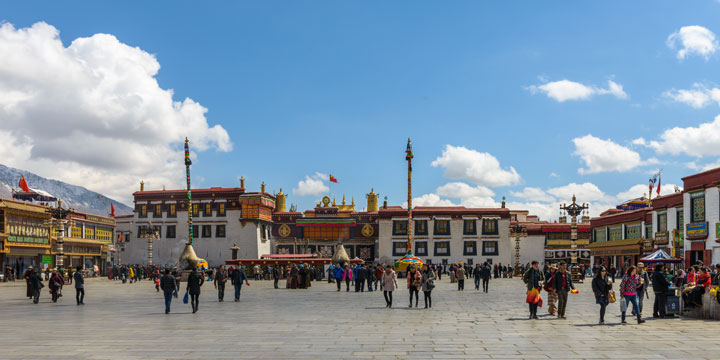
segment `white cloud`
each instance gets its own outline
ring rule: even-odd
[[[551,188],[546,192],[554,196],[562,202],[566,202],[567,203],[572,201],[572,196],[575,194],[579,202],[599,201],[597,200],[606,201],[614,200],[606,194],[594,184],[589,182],[578,184],[574,182],[563,186]]]
[[[513,196],[525,199],[532,201],[537,201],[550,202],[555,200],[555,198],[551,196],[541,189],[537,187],[525,187],[522,192],[515,192],[511,191],[510,194]]]
[[[444,176],[450,179],[459,179],[468,181],[477,185],[490,186],[505,186],[520,183],[521,177],[512,166],[507,170],[501,168],[498,160],[489,153],[483,153],[460,146],[446,145],[442,155],[430,164],[434,167],[442,167],[445,169]]]
[[[682,153],[692,156],[702,157],[710,155],[715,156],[720,155],[720,114],[711,123],[703,123],[696,127],[677,127],[665,130],[660,136],[660,140],[650,142],[649,146],[654,149],[659,153],[681,154]]]
[[[704,27],[703,26],[686,26],[682,27],[677,31],[669,35],[666,41],[667,46],[671,49],[680,48],[677,52],[677,58],[682,60],[691,55],[698,55],[708,60],[713,53],[717,50],[719,45],[713,32]]]
[[[17,29],[5,22],[0,27],[0,69],[0,136],[2,140],[2,163],[89,188],[128,203],[142,178],[150,188],[184,187],[182,143],[186,135],[190,138],[192,152],[212,149],[229,152],[233,147],[228,134],[220,125],[210,126],[205,116],[207,109],[190,99],[175,102],[172,90],[162,89],[155,78],[161,66],[154,56],[139,48],[128,46],[110,34],[96,34],[90,37],[74,39],[66,48],[62,42],[57,29],[45,23],[37,23],[28,28]]]
[[[619,193],[616,196],[620,203],[622,202],[642,197],[647,197],[649,190],[648,184],[638,184],[634,185],[627,190]],[[674,188],[676,184],[667,184],[661,183],[661,190],[660,195],[666,195],[674,193]],[[652,195],[653,197],[657,196],[656,188],[654,188]]]
[[[713,102],[720,104],[720,89],[716,88],[717,87],[709,88],[702,84],[694,83],[692,89],[672,89],[664,92],[662,95],[677,102],[683,103],[697,109],[705,107],[709,105]]]
[[[452,198],[459,198],[461,199],[473,197],[491,197],[496,194],[489,188],[482,186],[476,186],[474,187],[462,182],[452,182],[441,186],[436,189],[436,193],[440,196]]]
[[[557,101],[562,102],[570,100],[587,100],[596,95],[611,95],[621,99],[628,99],[627,93],[623,90],[623,86],[611,80],[608,81],[608,87],[604,89],[593,86],[584,85],[584,84],[565,79],[557,81],[550,82],[540,85],[532,85],[527,88],[534,94],[540,92]]]
[[[309,195],[316,195],[327,194],[330,190],[328,186],[324,183],[324,180],[328,179],[328,175],[318,172],[317,171],[314,175],[310,176],[305,176],[305,179],[299,181],[297,187],[292,190],[294,195],[302,196]]]
[[[647,146],[647,142],[646,141],[643,137],[641,137],[634,139],[632,142],[632,144],[640,146]]]
[[[419,197],[413,197],[413,207],[422,206],[458,206],[451,201],[446,199],[441,199],[438,195],[431,193],[425,194]],[[407,202],[404,202],[403,206],[407,208]]]
[[[559,175],[554,172],[551,172],[549,176],[552,177],[559,177]]]
[[[697,164],[696,162],[692,161],[686,164],[687,167],[694,170],[701,172],[720,167],[720,160],[716,160],[716,161],[710,163],[702,164]]]
[[[573,139],[576,148],[574,154],[578,156],[584,161],[586,168],[578,168],[579,174],[589,174],[614,171],[621,172],[630,170],[642,164],[642,159],[638,153],[626,147],[617,144],[610,140],[605,140],[589,135],[582,137]]]

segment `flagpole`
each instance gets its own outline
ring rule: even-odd
[[[410,255],[412,254],[412,237],[413,233],[412,224],[412,166],[412,158],[413,158],[411,141],[409,137],[408,140],[406,154],[406,159],[408,163],[408,214],[407,237],[407,254]]]

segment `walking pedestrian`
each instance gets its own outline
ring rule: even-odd
[[[341,291],[341,288],[344,271],[340,264],[337,264],[333,270],[333,274],[332,275],[334,278],[336,282],[337,286],[337,292]]]
[[[352,269],[346,264],[344,267],[342,278],[345,281],[346,285],[346,292],[349,292],[349,289],[351,281],[353,281],[353,269]]]
[[[84,284],[84,278],[82,272],[82,267],[77,265],[76,271],[73,276],[75,284],[74,286],[76,291],[76,299],[77,305],[84,305],[84,297],[85,293]]]
[[[384,271],[383,264],[378,264],[374,271],[374,287],[375,289],[379,289],[378,285],[379,281],[381,283],[382,278]]]
[[[23,277],[26,281],[26,295],[29,299],[33,300],[34,296],[33,286],[31,282],[31,278],[33,271],[34,270],[32,266],[29,266],[27,270],[23,273]]]
[[[424,298],[425,308],[432,308],[432,302],[431,293],[435,286],[434,282],[435,278],[434,272],[426,263],[423,267],[421,283],[423,294],[424,292]]]
[[[280,278],[280,272],[278,266],[273,266],[271,271],[272,277],[274,281],[274,288],[277,289],[278,289],[278,285]]]
[[[364,266],[358,265],[357,266],[356,271],[355,288],[355,292],[364,292],[364,288],[366,281],[367,275],[367,271]]]
[[[482,267],[481,275],[482,279],[483,292],[488,293],[489,289],[489,281],[491,277],[491,269],[488,263],[486,262],[485,262]]]
[[[385,269],[381,278],[381,285],[383,289],[383,293],[386,303],[386,307],[392,308],[392,292],[398,288],[397,280],[397,276],[392,267],[388,265]]]
[[[621,320],[622,324],[627,324],[626,319],[626,310],[631,302],[637,318],[637,323],[640,324],[644,322],[641,318],[637,296],[637,290],[639,283],[635,266],[629,266],[625,274],[622,279],[620,286],[620,291],[625,301],[625,307],[621,306]]]
[[[231,276],[231,283],[234,287],[235,293],[235,302],[240,302],[241,288],[244,283],[249,286],[248,278],[242,266],[239,265],[233,272]]]
[[[371,264],[367,264],[366,267],[366,278],[368,291],[371,292],[373,291],[373,283],[374,273]]]
[[[160,286],[163,291],[164,295],[165,303],[165,314],[168,314],[170,311],[171,302],[174,295],[177,291],[176,280],[175,282],[175,277],[171,274],[169,269],[165,269],[165,275],[161,278],[161,282]]]
[[[557,311],[557,302],[558,298],[557,296],[557,292],[554,287],[555,276],[557,272],[557,267],[555,264],[551,264],[549,267],[548,273],[544,275],[546,279],[544,288],[548,294],[548,312],[551,316],[555,316]]]
[[[605,323],[604,319],[606,308],[609,303],[610,299],[610,291],[612,288],[612,283],[608,275],[605,267],[603,266],[596,274],[592,281],[592,289],[595,295],[596,299],[596,303],[600,305],[600,314],[599,325],[603,325]]]
[[[56,271],[53,272],[49,281],[49,285],[51,296],[53,302],[57,302],[58,298],[62,296],[61,294],[61,290],[64,283],[63,277]]]
[[[34,269],[30,268],[30,273],[28,276],[32,292],[33,298],[33,303],[37,304],[39,302],[39,298],[41,290],[44,286],[41,276],[37,273]]]
[[[537,309],[541,301],[540,290],[545,281],[544,274],[539,269],[539,265],[537,261],[532,261],[532,265],[524,274],[522,279],[527,288],[527,294],[526,301],[529,305],[530,314],[529,319],[538,319],[537,314]]]
[[[415,306],[417,309],[419,296],[419,292],[421,285],[422,276],[419,272],[414,265],[410,265],[409,269],[407,273],[407,287],[409,290],[409,295],[410,303],[409,308],[412,308],[412,304],[413,294],[415,295]]]
[[[477,263],[472,273],[473,275],[475,287],[475,290],[479,291],[480,287],[480,282],[482,274],[482,271],[481,264]]]
[[[666,317],[668,316],[666,312],[667,292],[670,286],[670,283],[665,276],[664,271],[664,264],[658,263],[655,267],[652,280],[653,291],[655,296],[655,299],[653,307],[653,318]]]
[[[558,318],[565,319],[565,314],[567,303],[568,298],[568,294],[570,290],[575,289],[572,280],[571,274],[567,272],[567,264],[563,262],[560,263],[560,268],[555,276],[554,283],[554,287],[557,293],[558,297]]]
[[[188,277],[188,283],[186,289],[190,296],[193,313],[197,313],[199,306],[199,301],[200,289],[204,282],[204,277],[202,274],[198,273],[196,268],[193,268],[191,272]]]
[[[642,316],[643,305],[643,301],[646,296],[649,298],[649,296],[647,293],[647,289],[650,285],[650,278],[649,274],[645,270],[644,263],[638,261],[637,268],[639,283],[637,291],[639,310]]]
[[[458,291],[463,291],[464,289],[464,282],[466,277],[466,273],[464,268],[461,266],[459,266],[456,271],[457,280],[458,284]]]
[[[219,269],[215,275],[214,273],[214,278],[213,282],[214,286],[218,291],[218,302],[224,302],[224,297],[225,287],[228,276],[224,265],[221,265]]]

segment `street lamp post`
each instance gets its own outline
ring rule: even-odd
[[[65,218],[70,211],[62,208],[62,201],[58,200],[58,204],[56,208],[50,208],[46,211],[52,216],[44,222],[44,225],[48,227],[49,229],[56,228],[57,233],[56,242],[55,240],[56,248],[55,252],[56,256],[56,268],[60,269],[64,268],[64,248],[63,248],[65,233],[65,227],[71,227],[75,225],[74,220]]]
[[[526,227],[523,226],[518,222],[510,228],[512,232],[515,237],[515,275],[519,274],[520,270],[520,238],[527,236],[527,232]]]
[[[578,264],[577,243],[577,217],[590,207],[585,203],[579,204],[576,203],[576,197],[574,194],[570,205],[563,204],[559,208],[571,216],[571,273],[573,276],[573,280],[579,280],[580,277],[578,272],[579,268]]]
[[[153,264],[153,260],[152,245],[153,241],[159,238],[159,234],[155,231],[152,225],[152,222],[149,222],[149,230],[145,233],[145,237],[148,243],[148,248],[147,252],[148,260],[148,265],[152,265]]]

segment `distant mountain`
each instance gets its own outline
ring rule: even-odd
[[[131,207],[80,186],[68,184],[60,181],[47,179],[39,176],[30,172],[8,167],[0,164],[0,198],[12,199],[12,189],[17,188],[20,177],[24,175],[29,187],[47,192],[59,199],[63,201],[63,207],[68,207],[79,211],[102,216],[107,216],[110,211],[110,203],[114,205],[116,215],[131,214],[133,210]]]

